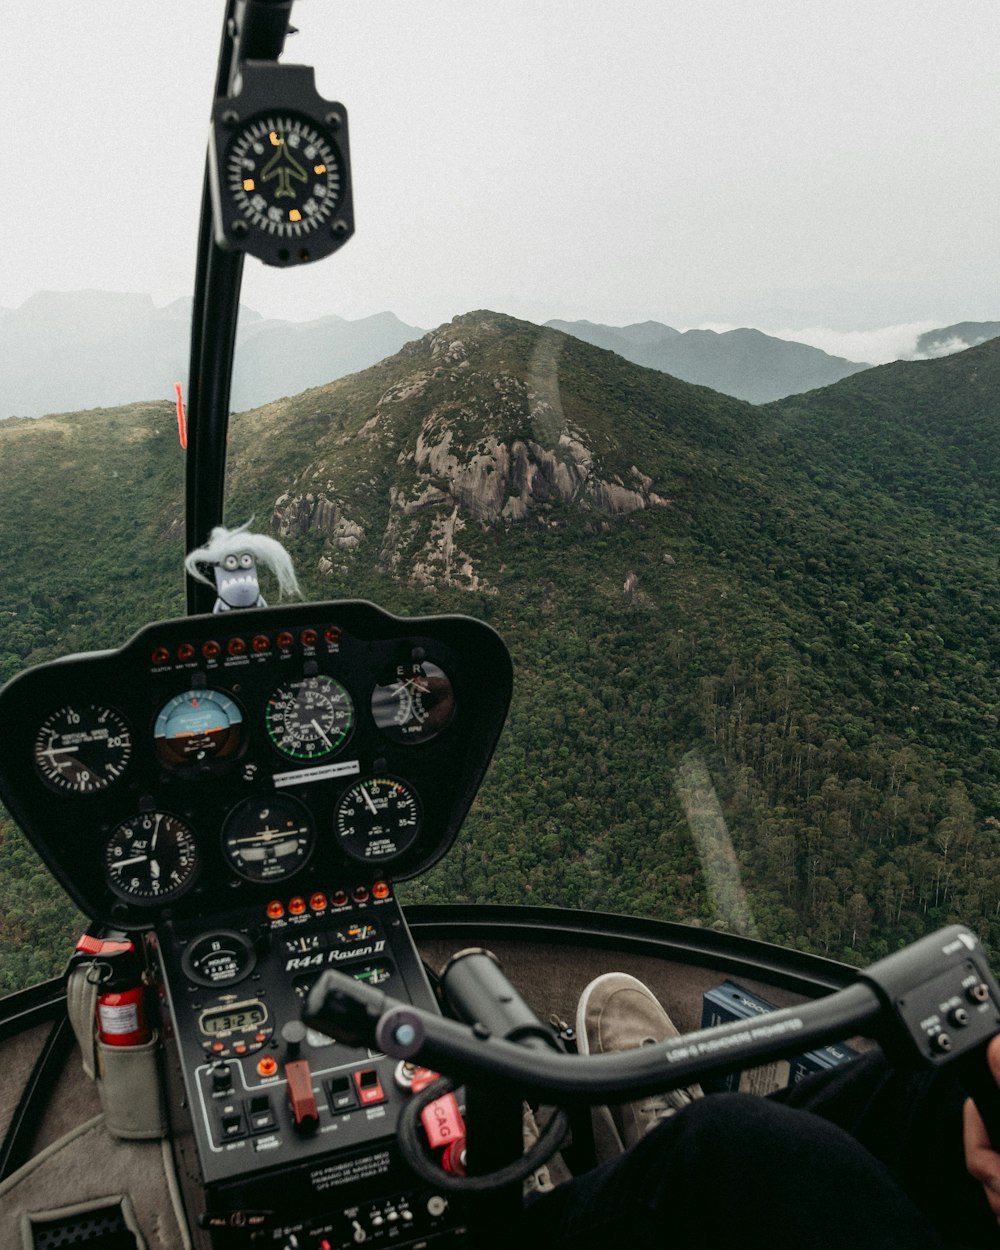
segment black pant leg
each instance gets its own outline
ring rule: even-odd
[[[525,1250],[598,1250],[649,1250],[653,1247],[791,1247],[806,1250],[944,1250],[942,1241],[882,1164],[850,1136],[828,1120],[760,1098],[720,1094],[696,1102],[662,1124],[625,1155],[537,1200],[525,1214],[523,1227],[508,1242]]]
[[[948,1242],[971,1247],[1000,1246],[997,1225],[980,1187],[965,1171],[962,1141],[962,1106],[967,1095],[951,1069],[912,1069],[889,1064],[880,1051],[873,1051],[850,1063],[810,1077],[771,1096],[771,1100],[819,1115],[842,1127],[888,1166],[906,1191]]]

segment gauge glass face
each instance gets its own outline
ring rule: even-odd
[[[86,794],[105,790],[124,772],[132,752],[131,735],[125,720],[111,708],[95,705],[85,705],[78,707],[66,706],[50,714],[40,726],[33,748],[34,762],[42,780],[54,790],[74,794]]]
[[[230,757],[238,750],[242,736],[243,715],[237,703],[228,695],[218,690],[203,689],[187,691],[174,697],[161,708],[154,725],[154,741],[158,756],[170,766],[196,765],[205,761]]]
[[[156,811],[142,813],[118,825],[107,840],[104,857],[106,881],[111,890],[121,898],[140,904],[157,904],[177,898],[192,884],[197,874],[199,863],[195,837],[191,830],[173,815]]]
[[[223,852],[234,871],[247,880],[267,882],[282,880],[292,875],[306,863],[313,849],[315,838],[313,822],[308,809],[300,802],[290,796],[275,794],[245,800],[232,810],[226,819],[222,833]]]
[[[228,189],[241,219],[258,232],[292,241],[305,238],[332,219],[342,198],[342,162],[336,147],[313,123],[294,114],[278,113],[254,117],[231,141],[225,159],[225,176]]]
[[[455,713],[456,706],[452,682],[441,668],[429,661],[401,663],[388,679],[376,686],[372,694],[371,707],[373,719],[383,734],[393,742],[407,744],[419,744],[432,739],[450,723]]]
[[[350,735],[354,722],[354,705],[346,689],[334,679],[324,675],[315,675],[280,686],[269,699],[265,711],[267,733],[272,743],[280,753],[292,759],[315,760],[332,754],[345,744]]]
[[[244,934],[229,930],[218,930],[201,936],[193,940],[184,951],[182,958],[183,969],[188,978],[203,986],[211,986],[236,983],[246,977],[254,968],[256,961],[251,942]]]
[[[347,790],[338,803],[335,818],[335,828],[341,848],[351,857],[360,861],[384,861],[398,856],[412,844],[420,830],[422,813],[416,793],[402,781],[389,777],[372,777],[356,783]]]

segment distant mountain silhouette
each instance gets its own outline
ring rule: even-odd
[[[829,385],[870,366],[830,355],[816,348],[772,337],[756,329],[742,328],[720,333],[709,330],[680,331],[653,321],[618,328],[583,321],[569,322],[552,319],[546,324],[590,343],[617,352],[625,359],[754,403],[767,402]]]
[[[980,344],[996,337],[1000,337],[1000,322],[961,322],[950,326],[926,332],[917,339],[915,354],[919,357],[937,357],[951,354]]]
[[[0,310],[0,417],[33,416],[170,397],[177,380],[187,387],[191,299],[182,299],[158,309],[148,295],[88,291],[40,292],[15,310]],[[240,311],[232,405],[237,410],[253,407],[360,370],[391,354],[424,331],[404,324],[388,312],[353,321],[333,316],[302,324],[266,319],[243,305]]]

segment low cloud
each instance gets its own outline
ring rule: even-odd
[[[822,326],[799,328],[759,328],[773,337],[802,343],[815,347],[833,356],[841,357],[854,362],[876,365],[902,359],[917,359],[916,345],[919,336],[928,331],[940,328],[940,322],[922,321],[859,331],[844,331]],[[731,324],[706,323],[698,327],[723,332],[737,327]],[[950,351],[960,350],[966,345],[956,339]],[[935,355],[950,354],[942,348]]]

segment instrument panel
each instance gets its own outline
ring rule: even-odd
[[[73,656],[26,671],[0,691],[0,720],[7,728],[1,797],[58,880],[78,905],[92,918],[124,928],[151,928],[161,916],[202,916],[245,904],[266,903],[278,887],[304,898],[337,892],[362,878],[411,878],[435,863],[452,844],[495,747],[511,695],[511,663],[504,644],[487,625],[462,616],[397,618],[363,601],[341,601],[184,618],[147,626],[121,649]]]

